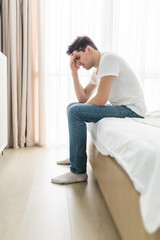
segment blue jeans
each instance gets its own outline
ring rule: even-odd
[[[122,118],[129,117],[137,117],[142,118],[142,117],[138,115],[130,109],[125,106],[120,106],[112,105],[108,104],[104,106],[100,106],[92,105],[81,103],[72,103],[68,105],[67,110],[68,119],[69,135],[70,165],[71,163],[70,168],[71,172],[79,174],[85,173],[86,171],[87,160],[86,147],[87,135],[86,122],[93,122],[95,123],[103,118],[110,117]]]

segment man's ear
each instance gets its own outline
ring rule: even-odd
[[[93,48],[89,45],[87,45],[85,51],[87,52],[85,53],[91,54],[93,52]]]

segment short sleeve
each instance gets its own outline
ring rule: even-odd
[[[98,85],[98,78],[96,74],[96,69],[94,69],[91,76],[89,83],[94,85]]]
[[[98,77],[99,78],[106,76],[118,76],[119,74],[120,64],[119,60],[116,56],[111,54],[107,54],[107,55],[102,56],[102,58],[100,62],[99,68]]]

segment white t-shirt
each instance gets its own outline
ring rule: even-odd
[[[116,105],[123,105],[129,108],[135,112],[139,115],[144,117],[146,113],[146,107],[143,92],[139,82],[135,74],[131,68],[125,60],[121,58],[118,54],[111,52],[103,52],[101,54],[98,73],[96,76],[96,68],[93,72],[91,76],[90,84],[98,85],[100,79],[105,76],[115,76],[112,85],[109,95],[109,99],[108,100],[111,104]]]

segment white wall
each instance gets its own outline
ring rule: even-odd
[[[0,51],[0,151],[1,153],[6,146],[7,144],[7,59]]]

